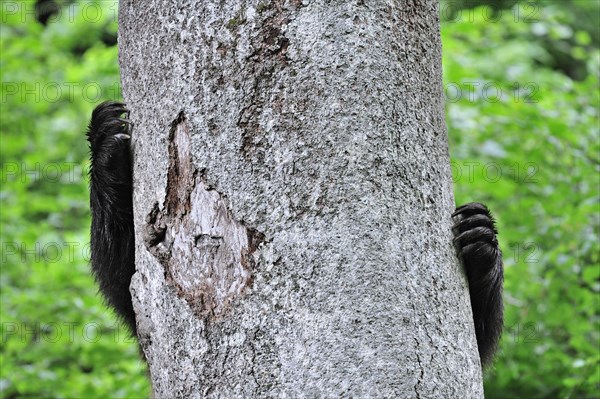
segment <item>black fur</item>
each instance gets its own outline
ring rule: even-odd
[[[108,304],[114,308],[135,335],[136,323],[129,290],[130,281],[135,270],[134,261],[134,238],[132,204],[132,179],[130,148],[131,121],[120,117],[128,112],[122,103],[104,102],[94,110],[88,132],[91,151],[91,169],[90,200],[92,215],[91,239],[92,271]],[[483,204],[470,203],[456,209],[453,215],[457,218],[454,227],[457,250],[467,271],[477,339],[482,365],[488,365],[493,358],[502,329],[503,319],[502,291],[503,277],[502,257],[496,237],[497,232],[490,212]]]
[[[471,303],[473,312],[476,335],[481,362],[483,366],[489,365],[493,359],[502,330],[503,322],[503,303],[502,298],[503,276],[503,269],[502,256],[496,236],[497,232],[492,215],[485,205],[478,203],[468,203],[456,209],[453,215],[457,218],[454,225],[455,245],[465,267],[468,279]]]
[[[129,113],[124,104],[115,102],[104,102],[94,110],[87,134],[91,152],[90,189],[90,205],[92,217],[91,232],[91,266],[93,274],[108,305],[114,308],[135,336],[136,332],[135,316],[129,290],[132,275],[135,271],[134,260],[134,239],[132,201],[132,177],[130,147],[131,122],[121,115]]]

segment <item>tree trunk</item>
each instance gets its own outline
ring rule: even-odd
[[[466,280],[453,251],[450,215],[454,207],[443,107],[438,9],[436,0],[279,1],[209,0],[185,3],[155,0],[140,2],[120,1],[119,39],[123,92],[134,122],[134,195],[137,271],[131,285],[141,344],[148,360],[156,397],[287,398],[372,397],[417,398],[474,398],[484,396]]]

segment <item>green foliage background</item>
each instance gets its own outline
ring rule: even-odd
[[[599,2],[593,1],[455,1],[441,2],[444,74],[448,125],[457,204],[474,200],[488,203],[497,216],[505,259],[506,328],[495,367],[486,373],[485,385],[487,398],[600,398],[600,336],[599,187],[600,182],[599,109]],[[59,1],[61,12],[42,24],[37,19],[33,1],[3,2],[0,11],[0,72],[2,79],[0,118],[1,158],[1,288],[0,392],[1,398],[89,398],[148,397],[149,388],[136,346],[102,304],[88,270],[89,217],[87,179],[88,149],[83,132],[93,106],[104,99],[120,99],[116,38],[116,1]],[[495,4],[496,10],[479,6],[484,3]]]

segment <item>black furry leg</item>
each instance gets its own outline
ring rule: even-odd
[[[129,288],[132,276],[135,271],[134,260],[134,239],[132,201],[132,169],[130,149],[131,122],[127,119],[121,117],[129,112],[122,103],[112,102],[105,102],[95,107],[87,133],[91,151],[90,190],[90,204],[92,217],[91,232],[91,266],[93,274],[108,305],[114,308],[133,334],[136,334],[136,326]]]
[[[503,276],[503,269],[502,256],[496,236],[497,232],[492,215],[485,205],[478,203],[468,203],[456,209],[453,215],[457,219],[454,225],[455,243],[459,255],[463,262],[468,277],[471,303],[473,312],[476,335],[482,366],[489,365],[494,356],[502,330],[503,322],[503,303],[502,298]]]

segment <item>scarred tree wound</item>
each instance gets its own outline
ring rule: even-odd
[[[166,280],[189,305],[197,316],[210,320],[216,319],[225,314],[234,300],[244,294],[252,284],[252,274],[255,262],[253,254],[265,238],[263,234],[235,219],[228,208],[226,198],[207,184],[203,172],[196,169],[192,161],[190,149],[190,126],[184,113],[180,113],[172,124],[169,134],[169,165],[167,175],[167,190],[162,207],[156,202],[146,218],[145,235],[144,239],[146,247],[164,267]]]

